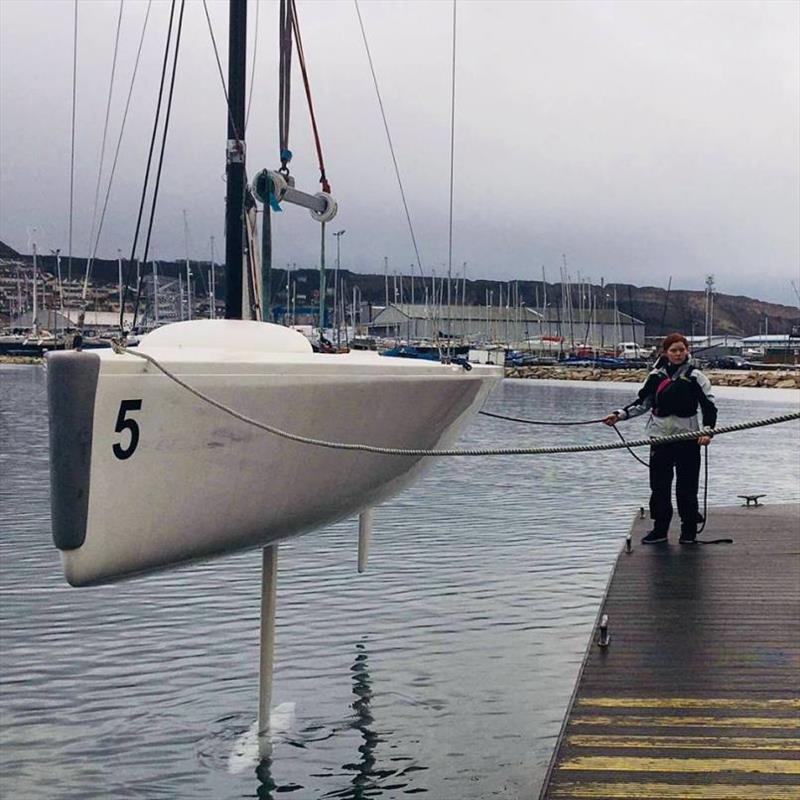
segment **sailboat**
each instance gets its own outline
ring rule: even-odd
[[[453,443],[503,375],[500,367],[387,358],[366,350],[339,354],[315,353],[302,334],[271,323],[241,319],[245,183],[244,159],[244,97],[246,0],[230,0],[230,40],[226,220],[227,319],[179,321],[143,335],[136,350],[51,353],[46,360],[50,429],[52,531],[68,583],[77,586],[100,584],[249,548],[266,547],[368,509],[409,486],[430,460],[423,455],[397,455],[310,444],[265,431],[263,425],[295,435],[342,445],[357,443],[395,449],[437,449]]]

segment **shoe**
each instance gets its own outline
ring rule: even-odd
[[[650,532],[641,539],[641,544],[653,544],[667,542],[668,538],[666,533],[661,533],[654,530]]]
[[[683,524],[682,522],[679,543],[682,544],[693,544],[696,542],[697,530],[697,524]]]

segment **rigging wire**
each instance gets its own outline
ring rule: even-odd
[[[97,231],[97,235],[92,253],[92,263],[95,258],[109,201],[127,119],[144,41],[152,4],[152,0],[148,0],[142,31],[140,37],[129,88],[112,164],[107,188]],[[124,304],[120,309],[120,329],[123,330],[124,318]]]
[[[279,21],[279,87],[278,110],[280,171],[283,175],[288,175],[289,170],[287,165],[292,156],[289,145],[291,86],[292,37],[294,4],[289,0],[280,0]]]
[[[142,31],[140,37],[130,83],[129,91],[127,96],[111,169],[98,228],[92,258],[94,260],[98,246],[109,201],[127,119],[131,101],[145,36],[152,4],[152,0],[148,0]],[[120,330],[123,330],[124,318],[124,302],[120,309]]]
[[[454,147],[456,88],[456,34],[457,0],[453,0],[452,49],[451,115],[450,124],[450,159],[449,204],[449,229],[448,252],[448,281],[447,292],[448,314],[448,356],[451,352],[452,340],[452,322],[451,299],[452,269],[453,241],[453,210],[454,188]]]
[[[71,281],[73,233],[74,191],[75,136],[76,124],[77,71],[77,46],[78,24],[78,0],[74,0],[73,58],[71,132],[70,177],[69,219],[68,238],[68,280]]]
[[[295,40],[297,47],[297,52],[309,110],[317,154],[320,173],[320,182],[323,192],[330,193],[331,189],[327,179],[320,138],[317,126],[307,71],[306,60],[299,27],[295,0],[290,0],[292,8],[292,17]]]
[[[362,35],[379,106],[396,175],[404,209],[421,278],[424,279],[422,264],[402,180],[394,148],[382,99],[361,13],[358,0],[354,0],[355,7]]]
[[[260,2],[256,1],[255,6],[254,39],[252,63],[250,83],[245,119],[245,134],[248,125],[251,107],[255,77],[257,53],[259,25],[259,14]]]
[[[119,42],[123,12],[124,0],[120,0],[114,45],[111,71],[101,146],[94,200],[93,214],[87,251],[91,254],[87,256],[87,261],[82,292],[82,302],[85,303],[87,294],[89,277],[96,252],[96,244],[92,250],[92,242],[95,237],[95,232],[105,154],[111,107],[119,46]]]
[[[230,101],[220,57],[213,28],[207,6],[207,0],[203,0],[203,4],[209,32],[223,92],[225,99],[229,121],[234,132],[235,139],[237,143],[241,143],[242,139],[238,132],[230,105]]]
[[[149,222],[142,261],[146,263],[151,239],[152,229],[154,221],[167,138],[177,69],[177,64],[181,38],[182,24],[185,6],[185,0],[181,0],[181,4],[178,21],[173,58],[172,70],[160,150],[159,158],[152,200]],[[134,309],[132,327],[135,327],[141,292],[141,276],[140,278]]]
[[[171,0],[170,14],[158,95],[155,115],[149,148],[145,173],[130,257],[126,269],[122,308],[124,309],[128,293],[128,286],[131,277],[146,199],[153,153],[157,136],[159,122],[171,40],[175,6],[176,0]],[[137,289],[136,306],[138,304],[142,278],[141,273]],[[136,326],[134,313],[134,322],[132,327]]]

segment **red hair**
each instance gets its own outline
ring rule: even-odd
[[[666,352],[673,343],[682,342],[688,351],[689,348],[689,343],[685,336],[678,333],[674,333],[665,337],[662,343],[662,352]]]

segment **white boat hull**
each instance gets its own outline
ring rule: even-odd
[[[121,353],[55,353],[47,359],[51,423],[51,472],[54,540],[62,552],[65,576],[72,585],[96,584],[220,554],[267,545],[341,519],[384,500],[412,483],[428,459],[339,450],[297,443],[257,429],[200,400],[142,359]],[[179,330],[144,337],[139,347],[192,387],[244,415],[292,433],[335,442],[356,442],[395,448],[438,448],[451,444],[503,373],[497,368],[473,368],[383,357],[370,352],[341,355],[313,354],[297,341],[298,351],[242,350],[240,337],[208,347],[209,324],[223,334],[263,323],[219,321],[183,323],[168,327]]]

